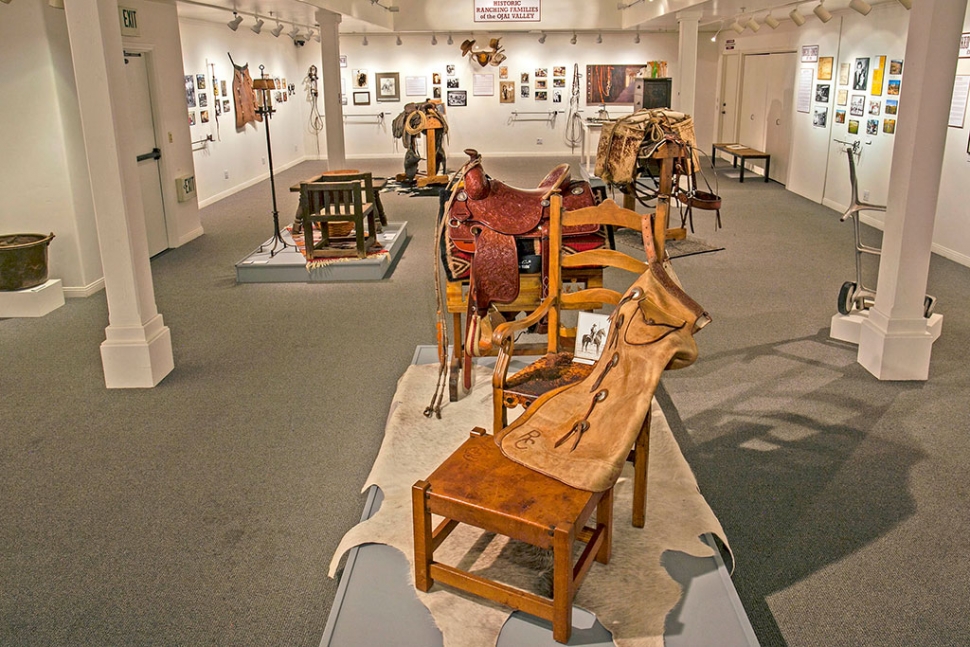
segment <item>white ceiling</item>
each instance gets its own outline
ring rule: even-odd
[[[789,13],[795,7],[810,20],[817,20],[811,13],[819,0],[639,0],[624,10],[618,8],[618,0],[541,0],[543,20],[538,23],[504,23],[500,31],[473,22],[473,0],[380,0],[380,5],[401,7],[399,12],[390,13],[370,0],[177,0],[180,17],[215,22],[227,22],[235,8],[245,17],[240,29],[252,27],[255,13],[264,18],[267,30],[273,26],[270,13],[284,22],[312,26],[316,24],[315,14],[319,7],[342,14],[340,33],[386,32],[493,33],[520,31],[548,31],[677,30],[678,13],[687,11],[698,14],[702,30],[712,32],[739,16],[746,18],[754,15],[760,23],[771,9],[775,18],[786,21]],[[826,8],[833,12],[848,10],[849,0],[824,0]],[[873,6],[897,0],[867,0]]]

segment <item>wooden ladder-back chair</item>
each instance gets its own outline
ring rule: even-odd
[[[305,239],[305,256],[308,262],[318,258],[353,256],[364,259],[371,248],[377,243],[375,221],[375,208],[373,203],[364,201],[364,184],[359,180],[347,182],[301,182],[301,217]],[[330,223],[353,223],[355,234],[353,238],[346,236],[331,236]],[[318,225],[321,236],[321,241],[314,241],[314,224]],[[352,247],[350,241],[355,243]]]
[[[371,172],[361,172],[353,170],[338,170],[324,173],[318,181],[329,182],[361,182],[363,189],[363,202],[373,204],[378,222],[377,231],[381,231],[381,226],[389,224],[380,197],[380,190],[386,184],[385,180],[379,178],[375,181]]]
[[[550,241],[549,294],[539,307],[525,318],[501,324],[494,331],[493,344],[500,349],[493,374],[493,428],[495,433],[509,424],[507,411],[518,406],[527,407],[540,396],[552,390],[580,381],[591,373],[593,365],[572,361],[577,329],[565,327],[562,322],[562,310],[595,310],[606,304],[614,306],[622,299],[622,293],[608,288],[596,287],[570,292],[563,289],[563,272],[572,268],[595,266],[616,268],[630,273],[630,284],[648,269],[645,262],[617,250],[599,249],[566,255],[562,253],[562,227],[592,224],[609,225],[641,231],[644,216],[621,207],[609,199],[597,206],[571,211],[562,211],[560,196],[553,196],[549,235]],[[516,373],[509,375],[510,362],[515,351],[515,337],[544,318],[548,320],[546,354]],[[643,528],[645,521],[646,480],[649,422],[648,413],[631,454],[635,470],[633,524]]]

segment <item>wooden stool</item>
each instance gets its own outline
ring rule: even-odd
[[[552,622],[554,640],[564,643],[570,639],[573,600],[593,561],[608,563],[611,554],[613,490],[596,493],[573,488],[506,458],[490,436],[482,428],[475,428],[468,439],[425,480],[417,481],[412,489],[415,559],[415,584],[420,591],[428,591],[436,581],[500,603]],[[435,561],[434,552],[460,522],[553,551],[553,595],[550,599]],[[572,547],[577,539],[587,544],[576,564],[572,565]],[[596,511],[596,529],[585,528],[585,523]],[[445,517],[432,531],[432,513]]]

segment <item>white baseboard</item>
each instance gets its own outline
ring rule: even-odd
[[[269,173],[267,169],[267,172],[210,197],[199,201],[199,207],[200,209],[215,203],[236,193],[268,179],[269,179]],[[310,159],[306,155],[285,164],[274,168],[274,174],[288,169]]]
[[[201,226],[187,233],[179,238],[176,244],[176,247],[179,247],[197,238],[202,236],[205,232]]]
[[[65,298],[85,298],[97,293],[104,289],[104,279],[103,277],[85,286],[67,286],[63,288]]]

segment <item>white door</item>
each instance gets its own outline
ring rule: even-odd
[[[768,60],[769,56],[765,54],[757,55],[744,55],[743,60],[742,94],[740,104],[739,143],[750,148],[764,151],[765,139],[766,105]]]
[[[160,181],[159,165],[160,151],[157,145],[153,118],[152,101],[148,76],[147,53],[133,53],[126,52],[125,57],[130,106],[138,161],[138,170],[144,209],[149,255],[153,256],[169,248],[165,214]]]
[[[764,151],[771,156],[770,178],[782,184],[787,184],[791,139],[794,87],[797,64],[796,52],[790,52],[769,55],[767,75],[769,81],[767,87],[766,134]]]

